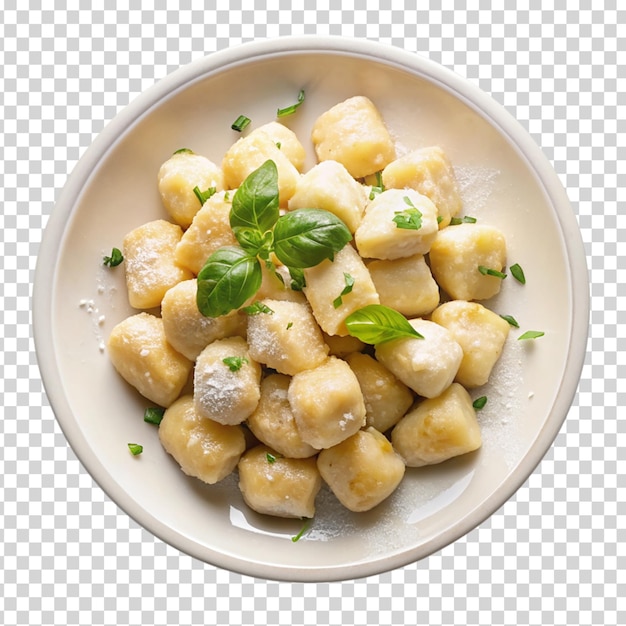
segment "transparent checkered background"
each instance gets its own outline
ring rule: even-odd
[[[0,623],[7,624],[120,625],[237,624],[531,624],[626,624],[626,442],[625,395],[616,382],[625,378],[626,256],[617,257],[617,242],[626,238],[625,206],[618,204],[618,189],[626,187],[626,10],[617,11],[618,1],[416,2],[350,0],[235,2],[172,2],[103,2],[4,0],[0,23],[0,123],[2,128],[0,292],[2,403],[0,426],[0,501],[1,525]],[[245,577],[203,564],[162,543],[129,519],[94,483],[66,444],[42,390],[31,337],[29,307],[35,263],[42,232],[59,191],[80,156],[110,119],[145,88],[183,64],[225,47],[265,37],[313,33],[365,37],[427,56],[473,81],[507,108],[543,148],[567,190],[582,229],[592,280],[592,313],[589,349],[580,386],[567,420],[550,453],[516,495],[479,528],[424,561],[379,576],[333,584],[287,584]]]

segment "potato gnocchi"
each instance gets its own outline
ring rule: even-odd
[[[369,511],[391,496],[410,467],[435,464],[481,447],[480,425],[469,391],[486,384],[503,350],[510,324],[482,303],[499,292],[506,260],[506,240],[494,226],[457,219],[463,208],[453,165],[441,146],[419,146],[400,157],[380,110],[367,97],[353,96],[322,113],[311,127],[310,143],[318,162],[305,172],[305,143],[278,120],[243,134],[225,153],[219,165],[184,148],[165,160],[156,177],[158,193],[172,221],[154,220],[129,232],[122,243],[129,302],[138,312],[114,326],[107,345],[113,367],[146,399],[166,409],[159,430],[160,442],[185,473],[212,485],[236,470],[244,502],[258,513],[281,517],[314,517],[316,496],[324,483],[349,511]],[[233,216],[239,193],[249,193],[249,177],[266,162],[272,162],[277,175],[275,202],[261,218],[278,233],[278,218],[317,208],[344,226],[353,240],[314,263],[282,263],[278,249],[264,248],[267,232],[255,239]],[[199,304],[207,285],[200,286],[208,260],[228,252],[249,270],[255,294],[226,315],[204,315]],[[369,341],[353,330],[353,315],[373,308],[403,315],[404,332],[387,340]],[[208,277],[213,290],[219,280]]]

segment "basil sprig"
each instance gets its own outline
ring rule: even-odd
[[[397,311],[383,305],[371,304],[355,311],[348,316],[345,321],[349,334],[359,339],[365,343],[375,345],[402,338],[424,339],[422,335],[414,329],[405,317]]]
[[[300,289],[303,282],[302,269],[315,266],[325,259],[334,260],[334,254],[343,248],[352,238],[350,231],[342,221],[330,212],[313,208],[298,209],[279,216],[278,170],[273,160],[268,160],[245,179],[234,195],[229,218],[231,228],[240,246],[228,246],[221,248],[211,255],[198,275],[197,305],[200,312],[207,317],[217,317],[239,308],[258,291],[262,278],[262,268],[260,258],[271,270],[273,266],[270,257],[273,253],[289,270],[293,281],[299,283]]]

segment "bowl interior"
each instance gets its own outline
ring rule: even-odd
[[[35,306],[35,330],[42,374],[55,413],[76,454],[111,498],[146,528],[178,548],[212,564],[253,575],[296,580],[352,578],[391,569],[423,557],[465,534],[502,504],[527,477],[556,436],[573,394],[572,380],[578,380],[580,348],[572,357],[576,274],[563,223],[568,221],[566,199],[551,192],[554,175],[538,150],[528,147],[526,134],[489,99],[439,67],[399,51],[385,54],[364,45],[319,45],[259,47],[213,56],[179,71],[142,96],[111,124],[81,161],[52,215],[38,266]],[[513,315],[523,328],[511,332],[504,354],[488,386],[478,391],[490,400],[479,414],[484,444],[478,452],[432,467],[408,470],[400,489],[369,514],[349,514],[326,489],[319,494],[316,519],[303,540],[292,542],[302,522],[269,519],[251,512],[241,501],[235,475],[212,487],[185,476],[160,446],[156,428],[143,422],[143,410],[149,404],[124,383],[112,368],[103,347],[112,326],[134,312],[127,303],[123,272],[102,267],[101,261],[129,230],[147,221],[166,216],[156,190],[156,172],[173,151],[186,146],[218,163],[226,150],[239,136],[229,126],[240,113],[252,118],[251,129],[274,119],[277,108],[293,103],[301,87],[307,95],[303,107],[283,121],[297,133],[308,150],[308,167],[315,161],[308,134],[318,114],[351,95],[367,95],[379,107],[401,151],[437,144],[447,152],[455,167],[464,199],[464,213],[499,227],[506,234],[509,264],[521,263],[528,281],[524,287],[510,278],[488,306],[499,313]],[[534,342],[519,342],[516,337],[526,329],[545,330],[545,336]],[[128,453],[127,442],[141,442],[145,452],[135,459]]]

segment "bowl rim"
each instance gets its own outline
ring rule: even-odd
[[[566,418],[578,387],[587,349],[590,298],[588,277],[586,255],[579,226],[564,188],[546,156],[524,128],[505,108],[471,82],[425,56],[375,41],[345,37],[304,35],[272,38],[244,43],[209,54],[175,70],[138,95],[108,123],[75,165],[48,219],[39,249],[34,278],[32,301],[32,323],[36,357],[45,391],[57,421],[76,456],[98,485],[125,513],[160,539],[187,554],[212,565],[245,575],[274,580],[314,582],[354,579],[389,571],[418,561],[456,541],[481,524],[508,500],[530,476],[554,442]],[[390,65],[436,84],[459,98],[503,133],[522,156],[542,186],[559,222],[569,263],[572,315],[569,339],[569,358],[551,410],[551,415],[516,468],[485,501],[464,515],[461,521],[428,542],[412,548],[362,562],[325,566],[299,566],[270,564],[246,559],[198,544],[159,521],[121,490],[98,460],[80,453],[89,447],[78,423],[74,420],[56,363],[49,312],[54,298],[55,270],[59,255],[58,243],[62,238],[80,192],[88,183],[94,167],[127,129],[162,100],[191,82],[214,73],[221,73],[238,64],[294,53],[319,53],[359,57]]]

